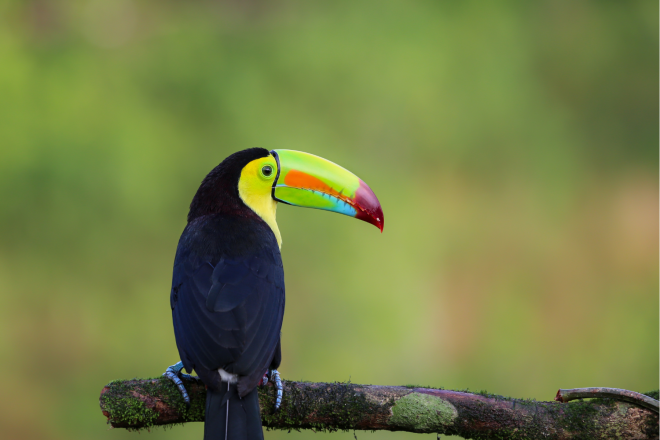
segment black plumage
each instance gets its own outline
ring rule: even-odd
[[[267,369],[278,367],[281,359],[280,336],[285,300],[284,277],[280,252],[274,233],[264,221],[241,200],[237,188],[242,168],[249,162],[269,154],[266,149],[250,149],[233,154],[219,165],[204,179],[191,204],[187,225],[179,241],[175,259],[171,296],[171,303],[176,341],[182,362],[187,371],[195,370],[208,388],[205,438],[223,438],[227,427],[229,440],[252,439],[262,436],[256,388]],[[238,383],[227,391],[227,383],[221,383],[218,368],[238,376]],[[230,406],[228,427],[224,426],[226,400]]]

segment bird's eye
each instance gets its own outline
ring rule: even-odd
[[[273,170],[272,166],[268,165],[264,165],[266,166],[262,167],[262,173],[265,177],[269,177],[272,175],[273,171]]]

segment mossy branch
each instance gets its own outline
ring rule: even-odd
[[[346,383],[315,383],[284,381],[284,398],[281,410],[273,414],[274,390],[271,384],[259,390],[263,426],[273,429],[310,429],[319,431],[353,430],[382,430],[445,434],[477,439],[611,439],[658,439],[658,413],[631,403],[607,399],[595,399],[565,403],[516,399],[483,393],[475,393],[408,386],[371,386]],[[188,410],[176,387],[170,380],[162,378],[111,382],[101,391],[100,403],[102,411],[112,426],[136,430],[195,421],[203,421],[206,390],[200,382],[188,380],[184,381],[193,402]]]

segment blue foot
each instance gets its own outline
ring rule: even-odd
[[[279,372],[275,369],[269,371],[270,374],[270,378],[274,383],[277,393],[275,404],[275,411],[279,410],[282,402],[283,394],[283,388]]]
[[[181,378],[192,380],[200,380],[197,377],[182,373],[183,368],[183,364],[180,360],[179,362],[171,366],[169,366],[163,376],[168,378],[173,381],[181,393],[186,404],[189,409],[190,406],[190,398],[185,388]]]

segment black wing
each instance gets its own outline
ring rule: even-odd
[[[279,342],[284,308],[284,277],[279,249],[262,249],[254,254],[237,257],[220,256],[218,261],[186,247],[184,240],[179,245],[175,262],[171,302],[176,340],[182,362],[188,371],[195,369],[202,378],[220,367],[227,372],[249,377],[244,387],[253,388],[271,363]]]

